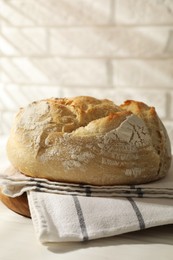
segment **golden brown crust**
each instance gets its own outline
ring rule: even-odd
[[[100,100],[90,97],[81,96],[69,99],[65,98],[41,100],[21,109],[16,117],[9,139],[7,147],[8,156],[13,165],[26,175],[60,181],[83,183],[98,185],[131,184],[143,183],[159,179],[165,175],[169,169],[171,158],[170,147],[170,143],[165,129],[153,107],[149,107],[145,104],[141,102],[132,101],[126,101],[122,106],[117,106],[110,100]]]
[[[130,111],[134,114],[141,118],[145,123],[149,132],[153,146],[160,158],[160,164],[158,172],[159,176],[164,176],[167,172],[168,167],[166,166],[170,160],[171,150],[169,138],[167,134],[167,132],[163,124],[157,114],[154,107],[150,107],[145,104],[141,102],[136,102],[131,100],[127,100],[123,105],[119,106],[127,111]]]

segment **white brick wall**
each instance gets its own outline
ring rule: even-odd
[[[0,45],[0,51],[2,55],[9,56],[30,55],[37,55],[41,56],[47,54],[47,43],[46,45],[47,39],[47,32],[45,29],[41,28],[12,28],[8,26],[2,26],[1,31],[1,40],[5,42],[4,43]]]
[[[96,25],[109,24],[111,11],[112,7],[112,0],[95,0],[97,1],[89,0],[71,0],[73,1],[65,0],[20,0],[1,0],[1,8],[0,13],[3,19],[2,22],[7,25],[10,24],[21,27],[26,26],[49,26],[53,27],[58,26],[67,26],[92,25]]]
[[[171,90],[173,86],[173,59],[127,59],[123,60],[113,60],[113,81],[115,86],[126,87],[134,87],[145,88],[146,92],[148,88],[164,89],[162,88],[168,88]]]
[[[108,74],[107,61],[103,60],[89,59],[84,59],[80,60],[76,59],[66,59],[55,57],[50,57],[46,58],[44,57],[40,58],[36,57],[18,57],[14,58],[1,58],[0,64],[2,69],[2,82],[7,83],[11,83],[11,77],[13,82],[19,84],[52,84],[77,87],[82,85],[88,87],[92,86],[99,87],[104,87],[108,85]]]
[[[50,29],[50,51],[52,55],[57,55],[65,57],[78,58],[84,57],[107,58],[139,58],[137,57],[153,58],[158,57],[163,58],[170,57],[169,42],[173,36],[173,28],[171,31],[171,27],[129,27],[121,27],[112,26],[108,27],[96,27],[70,28],[66,28]]]
[[[172,140],[173,137],[173,0],[69,0],[0,0],[0,118],[1,122],[0,129],[0,135],[8,134],[15,111],[33,100],[55,96],[59,97],[81,95],[91,95],[101,98],[109,98],[120,104],[126,99],[135,99],[143,101],[155,107],[166,126]]]
[[[115,18],[117,23],[119,24],[126,25],[154,25],[164,25],[171,24],[172,26],[173,20],[173,14],[172,16],[173,8],[173,1],[171,0],[121,0],[117,0],[116,3],[116,14]]]

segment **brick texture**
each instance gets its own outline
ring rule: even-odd
[[[5,111],[16,112],[20,106],[21,107],[25,106],[29,103],[35,100],[54,97],[59,97],[61,94],[61,89],[60,87],[50,86],[36,86],[38,85],[30,86],[20,86],[13,84],[9,84],[11,85],[1,85],[0,94],[0,109],[1,111]]]
[[[18,108],[38,99],[49,97],[64,97],[80,95],[89,95],[101,98],[109,98],[119,104],[128,99],[136,99],[155,107],[167,129],[172,140],[173,134],[173,0],[77,0],[73,1],[63,0],[0,0],[0,118],[1,122],[0,129],[0,135],[8,134],[11,126],[12,119]]]
[[[97,1],[89,0],[77,0],[73,1],[63,0],[41,0],[37,1],[33,0],[12,0],[8,1],[4,0],[1,0],[0,16],[1,14],[3,24],[6,25],[12,24],[19,27],[28,26],[66,26],[77,25],[75,26],[84,25],[90,25],[94,24],[99,25],[104,25],[109,23],[112,6],[112,0],[101,0]]]
[[[122,28],[111,27],[107,28],[68,28],[50,29],[50,49],[52,54],[67,57],[87,57],[85,56],[94,57],[107,57],[111,58],[116,57],[124,57],[128,58],[133,57],[147,57],[145,58],[161,57],[161,58],[173,56],[173,49],[170,49],[169,42],[172,41],[173,33],[173,27],[156,27],[126,28]]]
[[[173,24],[173,1],[171,0],[165,0],[167,1],[161,0],[117,0],[116,3],[115,9],[116,15],[116,23],[118,24],[131,25],[152,25],[150,24],[158,25],[162,25]]]
[[[0,111],[0,117],[1,123],[0,132],[0,136],[3,135],[9,135],[10,130],[11,126],[12,121],[13,123],[15,112],[3,111],[5,112]]]
[[[173,86],[173,59],[169,59],[163,60],[165,59],[158,60],[160,59],[148,60],[137,60],[139,59],[132,60],[129,59],[125,60],[114,60],[113,63],[113,81],[115,86],[130,87],[136,86],[137,87],[146,88],[144,87],[151,88],[170,88],[170,90]]]
[[[88,87],[92,86],[105,87],[108,85],[109,80],[109,76],[107,72],[108,69],[107,62],[103,60],[95,60],[89,59],[75,60],[55,58],[26,58],[1,58],[0,62],[2,73],[2,82],[7,83],[11,83],[11,79],[14,83],[23,84],[56,84],[66,86],[74,86],[72,87],[80,86],[84,86]]]
[[[1,55],[11,56],[14,55],[45,55],[47,52],[46,38],[47,34],[46,35],[46,30],[42,28],[25,28],[19,29],[8,27],[2,27],[1,31],[0,46],[0,51]]]

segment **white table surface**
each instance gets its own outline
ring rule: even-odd
[[[47,259],[52,260],[56,259],[65,260],[89,260],[116,260],[114,259],[129,260],[151,260],[173,260],[173,225],[170,225],[152,228],[146,230],[129,233],[113,237],[85,242],[61,243],[54,243],[43,245],[38,241],[36,239],[32,223],[32,220],[21,216],[13,212],[7,208],[0,201],[0,260],[11,260],[26,259],[24,260],[32,259],[43,260]],[[0,166],[5,163],[6,156],[4,150],[6,139],[0,140],[1,153],[0,156]]]

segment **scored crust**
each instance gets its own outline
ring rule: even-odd
[[[106,99],[101,100],[91,97],[82,96],[73,98],[55,98],[43,100],[31,103],[26,108],[21,108],[15,119],[10,135],[7,146],[7,154],[13,166],[26,175],[34,177],[45,178],[51,180],[98,185],[115,185],[140,184],[156,180],[165,176],[170,166],[171,158],[170,142],[166,131],[154,108],[148,106],[142,102],[132,101],[127,101],[123,104],[119,106],[115,105],[112,101]]]

